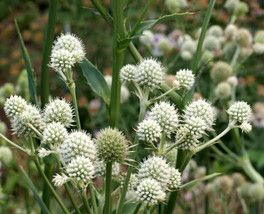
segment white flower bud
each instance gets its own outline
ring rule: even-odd
[[[238,80],[236,76],[232,76],[228,78],[227,81],[231,86],[237,86],[238,82]]]
[[[222,28],[218,25],[215,25],[211,26],[208,30],[208,35],[215,36],[213,37],[219,38],[223,36],[223,32]]]
[[[191,70],[187,69],[183,69],[179,70],[176,74],[176,80],[178,80],[180,84],[180,87],[185,88],[187,90],[191,90],[189,89],[193,86],[195,78],[193,72]]]
[[[4,105],[4,109],[7,116],[7,117],[12,118],[13,118],[22,112],[26,108],[27,104],[27,103],[22,97],[15,95],[11,95],[10,98],[7,99]]]
[[[231,94],[231,87],[229,83],[225,82],[222,82],[218,84],[215,90],[216,95],[220,98],[223,99],[229,97]]]
[[[206,37],[204,41],[204,46],[203,44],[204,49],[208,50],[209,51],[216,51],[220,50],[221,46],[219,39],[219,38],[214,37],[216,36],[210,36],[210,35]]]
[[[57,144],[61,144],[68,136],[67,130],[66,129],[61,123],[57,122],[53,122],[49,124],[48,124],[46,128],[44,130],[43,134],[43,138],[42,142],[45,143]]]
[[[238,101],[231,105],[230,107],[227,111],[227,112],[229,115],[230,122],[231,121],[235,121],[240,123],[247,122],[248,122],[249,119],[251,115],[251,109],[249,105],[246,102],[242,101]]]
[[[128,64],[124,66],[123,66],[121,70],[120,71],[120,80],[123,84],[127,84],[134,80],[135,73],[137,69],[137,67],[133,65]]]
[[[11,162],[13,158],[13,154],[10,148],[5,146],[1,146],[0,149],[0,162],[2,162],[7,165]]]
[[[184,126],[188,131],[188,132],[192,137],[197,138],[197,139],[202,137],[203,134],[205,134],[205,131],[207,128],[205,121],[199,117],[193,117],[186,118]]]
[[[178,171],[179,170],[172,167],[170,169],[170,180],[168,185],[169,189],[178,189],[181,185],[181,173]]]
[[[172,84],[172,87],[177,90],[180,89],[180,82],[178,80],[174,80]]]
[[[41,148],[37,150],[38,154],[39,157],[42,158],[43,158],[51,154],[52,152],[53,151],[47,150],[45,148]]]
[[[251,124],[247,122],[243,122],[239,127],[243,132],[247,133],[251,132],[252,128],[252,125]]]
[[[227,25],[227,26],[225,30],[225,37],[228,39],[232,39],[237,31],[237,27],[235,25],[231,24]]]
[[[52,182],[54,183],[54,186],[59,187],[66,183],[71,179],[64,174],[60,175],[61,174],[56,174],[53,178]]]
[[[60,72],[64,73],[68,70],[72,70],[71,69],[74,65],[76,63],[74,58],[71,52],[65,49],[58,49],[60,50],[52,51],[51,56],[51,60],[50,67],[54,69],[56,72]]]
[[[147,119],[148,120],[143,120],[138,126],[136,132],[140,140],[148,142],[156,142],[161,138],[161,134],[162,130],[160,126],[155,120]]]

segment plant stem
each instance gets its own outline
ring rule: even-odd
[[[118,125],[120,113],[120,94],[121,84],[119,78],[119,72],[123,65],[124,54],[124,50],[119,49],[119,41],[123,38],[125,37],[124,27],[123,8],[123,0],[114,0],[112,1],[111,1],[113,13],[113,50],[112,48],[113,56],[113,76],[111,89],[110,110],[110,115],[109,122],[111,127],[117,127]]]
[[[40,174],[44,180],[47,186],[47,187],[51,192],[58,203],[65,214],[70,214],[70,213],[65,206],[56,192],[52,186],[50,182],[46,176],[44,172],[41,167],[41,166],[37,157],[35,157],[34,160],[34,162]],[[31,147],[32,153],[36,152],[35,151],[34,145],[32,137],[29,137],[29,139]]]
[[[10,140],[0,133],[0,137],[3,139],[9,144],[19,150],[29,155],[31,155],[29,150],[23,148],[11,141]]]
[[[140,209],[142,205],[142,203],[139,203],[136,207],[133,213],[134,214],[138,214]]]
[[[49,0],[49,6],[50,4],[48,18],[48,23],[45,34],[43,52],[42,56],[41,73],[41,84],[40,82],[41,88],[41,108],[44,108],[45,105],[48,101],[49,97],[49,71],[48,64],[52,46],[54,36],[54,32],[56,21],[56,15],[58,3],[60,1],[56,0]]]
[[[36,134],[37,134],[42,140],[43,136],[32,124],[28,123],[27,126],[32,129],[35,133]]]
[[[78,107],[77,99],[76,94],[75,87],[76,87],[74,82],[72,80],[68,85],[69,90],[72,98],[72,101],[75,113],[75,116],[77,128],[79,130],[81,130],[81,126],[79,114]]]
[[[112,163],[107,163],[106,166],[106,174],[105,195],[105,199],[104,214],[108,214],[112,213],[111,208],[111,200],[112,184]]]
[[[162,154],[163,154],[164,146],[166,138],[166,133],[164,132],[163,131],[160,143],[159,153]]]
[[[86,210],[87,214],[92,214],[93,213],[88,203],[87,196],[86,195],[86,191],[85,190],[87,189],[82,188],[80,191],[81,196],[83,201],[84,206]]]
[[[89,186],[90,193],[92,202],[92,207],[94,211],[94,214],[98,214],[98,210],[97,206],[95,193],[93,187],[92,183],[90,183]]]

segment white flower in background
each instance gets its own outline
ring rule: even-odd
[[[166,37],[162,38],[157,42],[157,47],[158,51],[161,51],[164,55],[164,53],[169,52],[173,49],[173,46],[170,40]]]
[[[178,113],[174,105],[170,104],[169,102],[161,101],[162,102],[155,103],[151,110],[149,114],[149,118],[156,121],[160,126],[163,129],[161,130],[167,134],[170,134],[176,130],[178,126],[179,119],[178,118]]]
[[[168,10],[172,13],[178,12],[188,6],[187,1],[185,0],[176,0],[178,1],[172,0],[166,0],[165,3],[166,6]]]
[[[228,40],[232,40],[237,31],[237,27],[233,24],[228,24],[225,30],[225,36]]]
[[[54,183],[54,186],[59,187],[66,183],[70,180],[70,178],[64,174],[60,175],[61,174],[56,174],[53,178],[52,182]]]
[[[134,79],[134,78],[137,67],[133,65],[128,64],[124,66],[123,66],[121,70],[120,71],[120,79],[123,84],[127,84],[135,80]]]
[[[229,97],[231,94],[231,87],[229,83],[227,82],[222,82],[218,84],[215,90],[215,92],[216,96],[217,96],[222,99]]]
[[[42,142],[45,143],[57,144],[61,144],[63,141],[67,139],[68,135],[66,128],[60,123],[58,122],[53,122],[49,124],[48,124],[46,128],[44,129],[43,134],[43,138]]]
[[[210,72],[210,75],[213,80],[218,83],[221,82],[226,81],[228,77],[230,77],[232,75],[233,71],[231,66],[227,63],[223,61],[219,61],[215,63]]]
[[[48,123],[55,122],[59,122],[66,127],[70,127],[72,122],[73,122],[73,112],[70,104],[63,99],[56,98],[58,99],[55,99],[46,105],[43,113],[43,117],[45,122]]]
[[[128,100],[130,96],[130,94],[128,88],[126,86],[122,85],[121,87],[120,98],[120,102],[121,104],[127,101],[128,101]]]
[[[181,185],[181,174],[178,169],[176,169],[172,167],[170,169],[170,180],[168,185],[169,189],[178,189]]]
[[[136,192],[138,201],[145,204],[150,207],[151,206],[159,203],[164,201],[166,196],[165,192],[164,192],[159,184],[156,180],[150,178],[146,178],[148,179],[143,180],[139,185]]]
[[[253,39],[251,33],[247,30],[249,29],[241,28],[240,29],[239,28],[234,36],[234,39],[238,45],[242,46],[240,47],[245,47],[245,48],[250,46],[252,43]]]
[[[179,70],[176,74],[176,80],[178,80],[180,84],[180,87],[185,88],[187,90],[191,90],[189,89],[193,86],[195,78],[193,72],[191,70],[187,69],[183,69]]]
[[[227,81],[231,86],[237,86],[238,84],[238,80],[236,76],[232,76],[228,78]]]
[[[206,125],[206,130],[211,130],[213,125],[214,125],[216,118],[216,109],[208,102],[204,100],[200,99],[196,101],[194,101],[187,106],[186,107],[184,111],[184,118],[187,119],[193,117],[199,117],[205,121]]]
[[[253,43],[253,50],[255,53],[260,55],[264,53],[264,44],[259,43],[255,43],[254,45]]]
[[[154,59],[150,58],[149,58],[142,60],[138,66],[135,74],[135,80],[139,85],[143,87],[147,87],[151,89],[154,89],[158,87],[164,80],[164,69],[160,63]]]
[[[161,134],[162,130],[159,124],[154,120],[149,119],[145,119],[140,123],[139,124],[137,128],[136,132],[139,138],[139,140],[149,142],[156,142],[161,138]]]
[[[45,124],[42,119],[40,112],[35,106],[31,105],[27,105],[21,113],[13,119],[11,121],[11,125],[13,132],[19,136],[23,136],[27,137],[29,135],[34,135],[35,137],[35,132],[27,125],[30,124],[36,128],[37,130],[41,132],[44,128]]]
[[[94,176],[94,167],[92,163],[89,158],[79,156],[75,158],[71,160],[71,161],[66,167],[66,171],[69,176],[70,177],[74,179],[78,183],[82,183],[85,185],[91,182]]]
[[[80,131],[75,131],[71,133],[70,133],[68,137],[65,140],[60,146],[60,150],[63,160],[67,163],[78,156],[82,156],[88,158],[92,161],[95,161],[96,157],[96,148],[95,144],[92,140],[91,137],[84,132]]]
[[[242,101],[238,101],[231,105],[227,111],[227,112],[229,115],[229,120],[231,121],[235,121],[241,123],[248,122],[251,115],[251,108],[246,102]]]
[[[21,97],[16,95],[11,95],[10,98],[7,99],[4,105],[4,109],[7,116],[7,117],[12,118],[13,118],[21,113],[26,107],[27,106],[27,102]]]
[[[150,178],[154,179],[159,182],[159,183],[162,187],[166,188],[168,184],[170,181],[170,167],[163,158],[156,156],[152,156],[154,157],[150,157],[146,160],[140,164],[140,167],[138,171],[138,178],[140,182],[145,179]]]
[[[219,39],[220,38],[218,38],[214,36],[210,35],[205,38],[203,46],[204,48],[205,49],[209,51],[216,51],[220,50],[221,46]]]
[[[154,34],[149,30],[145,30],[140,37],[140,41],[144,44],[149,47],[151,46],[154,38]]]
[[[0,149],[0,163],[2,162],[7,165],[11,162],[13,158],[13,154],[10,148],[5,146],[1,146]]]
[[[218,25],[215,25],[211,26],[208,30],[208,35],[213,36],[217,38],[219,38],[223,36],[223,29]]]
[[[237,5],[240,1],[241,0],[227,0],[225,3],[224,7],[230,12],[233,12],[235,9]]]

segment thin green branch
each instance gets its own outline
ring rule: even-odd
[[[9,144],[15,148],[29,155],[31,155],[30,151],[26,149],[21,147],[7,138],[2,134],[0,132],[0,137],[4,140]]]

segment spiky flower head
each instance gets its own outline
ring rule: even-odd
[[[73,122],[73,112],[71,107],[70,104],[63,99],[62,99],[56,98],[58,99],[55,99],[46,105],[43,113],[43,117],[45,122],[48,123],[55,122],[59,122],[66,127],[70,127],[72,122]]]
[[[234,12],[235,15],[238,16],[242,16],[246,14],[249,10],[248,5],[244,2],[239,2],[236,6]]]
[[[35,135],[35,132],[27,125],[30,124],[39,131],[42,131],[44,128],[45,124],[42,119],[40,112],[35,106],[31,105],[27,105],[24,109],[24,111],[22,112],[17,116],[13,119],[11,121],[11,125],[14,132],[16,134],[19,136],[23,136],[22,135],[26,137],[29,135]]]
[[[52,182],[54,183],[54,186],[59,187],[66,183],[70,180],[70,178],[64,174],[60,175],[61,174],[56,174],[53,178]]]
[[[148,142],[156,142],[161,138],[161,134],[162,130],[159,124],[154,120],[149,119],[145,119],[140,123],[139,124],[137,128],[136,132],[140,140]]]
[[[138,171],[138,178],[140,182],[145,179],[150,178],[154,179],[159,182],[159,183],[162,187],[166,188],[168,184],[170,181],[170,167],[163,158],[156,156],[152,156],[154,157],[150,157],[140,164],[140,167]]]
[[[21,97],[16,95],[11,95],[10,98],[7,99],[4,105],[4,109],[7,116],[7,117],[12,118],[13,118],[21,113],[26,107],[27,106],[27,102]]]
[[[255,43],[259,43],[264,44],[264,30],[261,30],[257,31],[254,37],[254,41]]]
[[[176,169],[172,167],[170,169],[170,180],[168,186],[169,189],[178,189],[180,187],[181,183],[181,174],[178,169]]]
[[[180,69],[176,74],[176,80],[178,80],[180,84],[180,87],[187,89],[185,90],[191,90],[189,89],[193,86],[195,78],[193,72],[191,70],[187,69]]]
[[[102,161],[98,161],[98,160],[94,162],[95,177],[101,177],[105,175],[106,173],[106,164]],[[116,179],[116,181],[118,177],[119,179],[120,173],[120,164],[116,162],[114,162],[112,166],[112,177]]]
[[[65,140],[60,146],[60,150],[63,160],[67,163],[78,156],[82,156],[88,158],[92,161],[95,161],[96,157],[96,148],[95,144],[92,140],[91,137],[84,132],[80,131],[73,131]]]
[[[200,142],[199,141],[197,138],[198,137],[192,136],[189,132],[189,131],[186,127],[182,126],[177,132],[177,140],[182,139],[184,140],[176,147],[183,150],[191,150],[195,149]]]
[[[154,33],[153,35],[152,31],[148,30],[145,30],[140,37],[140,41],[147,46],[150,47],[154,38]]]
[[[221,46],[219,39],[220,38],[216,38],[215,36],[210,35],[206,37],[204,41],[204,49],[208,50],[209,51],[216,51],[220,50]]]
[[[195,138],[201,138],[204,133],[205,135],[205,131],[207,128],[207,126],[205,122],[202,118],[198,117],[196,117],[192,116],[185,119],[185,123],[184,126],[188,131],[189,134]]]
[[[237,187],[239,187],[243,185],[246,181],[245,176],[240,173],[237,172],[232,174],[232,178],[234,182],[234,186]]]
[[[218,97],[223,99],[229,97],[231,94],[231,87],[229,83],[225,82],[222,82],[218,84],[215,90],[215,92]]]
[[[231,105],[227,111],[227,112],[229,115],[229,119],[230,121],[234,121],[238,122],[242,124],[244,122],[248,122],[249,119],[251,115],[251,108],[246,102],[242,101],[238,101]]]
[[[150,207],[151,206],[159,203],[164,201],[166,196],[165,192],[164,192],[159,184],[156,180],[149,178],[145,179],[139,184],[139,185],[136,192],[138,201],[145,204]]]
[[[186,107],[184,111],[184,117],[185,119],[193,117],[199,117],[203,120],[204,120],[207,127],[206,129],[209,130],[211,130],[211,128],[215,122],[216,118],[216,110],[210,103],[205,100],[200,99],[196,101],[194,101],[188,105]]]
[[[239,127],[242,131],[243,132],[247,133],[251,132],[252,128],[252,125],[251,124],[247,122],[243,122]]]
[[[52,50],[51,57],[50,67],[54,69],[56,72],[60,72],[64,73],[68,70],[72,70],[71,69],[74,65],[76,62],[71,52],[65,49],[58,49],[60,50],[53,51]]]
[[[162,52],[164,53],[169,52],[173,49],[173,47],[171,42],[167,37],[163,37],[165,38],[161,38],[158,42],[157,45],[157,49]]]
[[[208,30],[208,35],[214,36],[214,37],[218,38],[223,36],[223,29],[218,25],[215,25],[211,26]]]
[[[160,126],[162,129],[162,131],[168,134],[172,133],[173,132],[177,129],[179,119],[178,118],[178,113],[174,105],[173,105],[168,102],[162,101],[160,102],[155,104],[152,108],[149,114],[149,118],[156,121]]]
[[[232,58],[235,53],[237,46],[237,44],[235,42],[231,41],[229,42],[228,42],[224,45],[223,49],[223,53],[222,54],[227,61],[229,59]]]
[[[228,24],[226,28],[225,29],[225,37],[229,40],[233,39],[234,36],[237,31],[237,27],[233,24]]]
[[[194,54],[196,50],[196,43],[191,39],[187,39],[189,40],[186,40],[182,43],[181,52],[187,51],[191,53],[192,54]]]
[[[137,69],[137,67],[133,65],[129,64],[128,64],[124,66],[123,66],[121,70],[120,71],[120,79],[123,84],[127,84],[133,81],[134,79],[135,73]]]
[[[186,7],[188,6],[186,5],[188,5],[186,0],[177,0],[179,1],[171,0],[166,0],[165,3],[166,6],[168,10],[172,13],[178,12],[182,9]]]
[[[248,30],[244,28],[242,28],[238,29],[238,30],[234,36],[234,41],[235,39],[236,43],[242,47],[249,47],[251,44],[253,39],[251,34]]]
[[[72,55],[75,61],[75,62],[79,62],[84,58],[85,54],[84,46],[82,41],[75,35],[73,34],[68,33],[66,34],[61,34],[54,43],[52,50],[52,52],[54,52],[63,49],[69,51]]]
[[[225,3],[224,7],[230,12],[233,12],[235,9],[237,5],[240,1],[241,0],[227,0]]]
[[[49,124],[48,124],[46,128],[44,130],[43,134],[43,138],[42,142],[44,143],[59,144],[63,142],[68,136],[67,130],[66,129],[61,123],[57,122],[53,122]]]
[[[231,86],[237,86],[238,82],[238,80],[236,76],[232,76],[228,78],[227,81]]]
[[[5,146],[1,146],[0,149],[0,162],[2,162],[7,165],[12,161],[13,155],[13,154],[10,148]]]
[[[135,80],[139,85],[143,87],[147,87],[151,89],[155,89],[156,88],[164,81],[163,79],[164,73],[164,69],[160,63],[154,59],[150,58],[147,58],[140,62],[140,63],[137,67],[137,69],[135,75]]]
[[[191,52],[187,51],[181,51],[180,54],[182,59],[186,61],[188,61],[192,59],[193,58],[193,54]]]
[[[75,179],[76,182],[79,183],[86,185],[86,184],[90,183],[94,176],[94,167],[90,159],[82,156],[79,156],[75,158],[66,166],[66,171],[69,176],[70,177],[74,179]]]
[[[224,81],[229,77],[232,75],[232,67],[227,63],[223,61],[219,61],[217,62],[216,62],[211,70],[210,74],[212,79],[216,82],[218,83]]]
[[[224,175],[223,176],[217,177],[214,181],[214,183],[216,190],[220,191],[226,194],[230,194],[230,193],[232,190],[234,184],[233,180],[228,176]]]
[[[98,153],[98,158],[106,163],[116,162],[120,163],[124,162],[128,152],[128,146],[127,141],[122,133],[116,129],[108,128],[104,128],[106,129],[101,130],[98,135],[96,140],[96,144]]]

